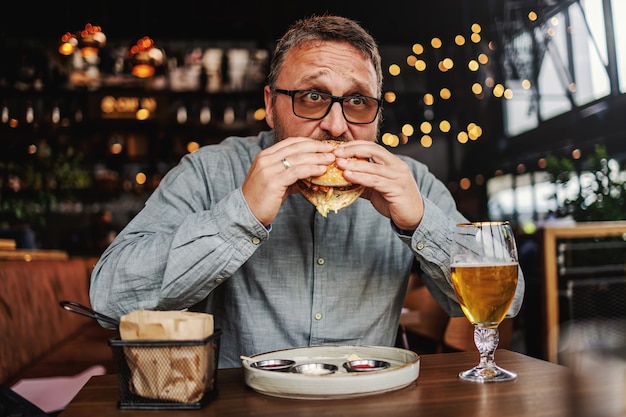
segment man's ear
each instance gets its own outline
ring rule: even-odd
[[[273,110],[272,93],[268,84],[264,88],[264,100],[266,113],[265,118],[266,122],[270,128],[274,129],[273,122]]]

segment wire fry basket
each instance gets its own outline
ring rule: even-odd
[[[200,409],[217,396],[217,371],[221,331],[217,328],[212,335],[202,340],[178,340],[128,341],[117,338],[109,340],[118,374],[120,389],[120,399],[117,406],[121,409]]]

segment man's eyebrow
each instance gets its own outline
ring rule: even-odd
[[[328,90],[325,86],[319,83],[319,80],[323,78],[326,74],[326,70],[319,70],[314,73],[310,74],[299,80],[299,83],[304,84],[308,84],[310,87],[297,87],[300,89],[314,90],[324,92]],[[353,78],[351,78],[351,86],[349,91],[356,92],[366,92],[370,90],[368,85]],[[376,96],[376,92],[371,93],[360,93],[358,94]],[[348,93],[344,95],[350,95],[355,93]]]

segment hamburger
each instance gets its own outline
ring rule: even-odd
[[[343,175],[343,171],[333,163],[327,166],[325,173],[319,176],[298,180],[298,186],[301,192],[316,208],[319,213],[326,218],[330,210],[335,212],[352,204],[360,197],[364,190],[364,186],[352,183],[346,180]],[[342,142],[333,140],[325,140],[337,146]]]

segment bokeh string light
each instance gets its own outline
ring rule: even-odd
[[[435,70],[438,74],[431,74],[433,79],[443,80],[443,76],[447,74],[457,82],[461,79],[471,81],[460,90],[450,79],[439,83],[430,83],[432,89],[423,93],[421,105],[424,110],[420,129],[415,129],[411,126],[411,135],[404,132],[399,136],[411,137],[415,131],[420,133],[419,144],[427,148],[433,145],[433,137],[452,134],[460,144],[478,140],[483,136],[483,129],[477,120],[469,120],[461,122],[467,97],[472,97],[476,100],[484,100],[489,90],[493,98],[512,98],[512,91],[505,88],[503,84],[496,83],[486,68],[490,63],[489,52],[494,50],[494,42],[485,43],[481,34],[483,28],[475,22],[471,27],[471,32],[468,37],[461,34],[455,36],[452,43],[448,46],[440,37],[433,37],[425,45],[418,42],[411,45],[411,52],[406,58],[406,66],[422,74]],[[383,135],[383,144],[394,147],[405,141],[397,141],[394,133],[388,131],[389,135]],[[393,77],[399,77],[403,69],[397,62],[388,66],[388,73]],[[388,104],[400,100],[393,91],[385,91],[384,98]],[[465,66],[459,64],[464,57],[470,56]],[[465,68],[469,73],[459,74]],[[410,125],[408,121],[403,126]]]

